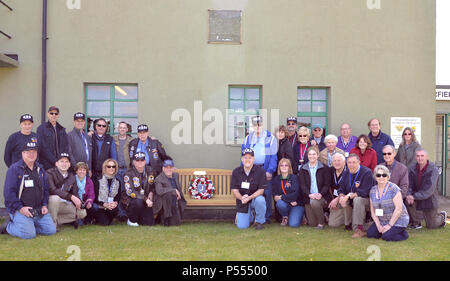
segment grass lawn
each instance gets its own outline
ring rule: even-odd
[[[408,231],[411,238],[402,242],[388,242],[368,238],[358,239],[351,238],[352,233],[341,229],[326,228],[322,231],[303,226],[298,228],[281,227],[275,222],[258,232],[254,229],[238,230],[232,222],[189,221],[178,227],[168,227],[159,226],[134,228],[120,222],[108,227],[92,225],[81,227],[76,231],[70,226],[63,226],[60,232],[50,237],[40,236],[31,240],[21,240],[8,235],[0,235],[0,260],[41,260],[64,261],[71,255],[67,253],[68,246],[75,245],[79,247],[81,260],[144,260],[167,261],[181,260],[188,261],[225,261],[229,260],[250,261],[288,261],[345,260],[366,261],[371,254],[366,252],[369,246],[376,245],[380,248],[381,260],[450,260],[450,225],[443,229],[431,230],[424,229]]]

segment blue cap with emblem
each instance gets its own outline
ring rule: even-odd
[[[174,163],[173,160],[168,159],[163,162],[163,167],[167,167],[169,166],[174,167]]]
[[[22,149],[22,151],[37,150],[38,150],[38,147],[37,142],[32,141],[30,140],[29,142],[25,143]]]
[[[245,148],[247,149],[242,150],[241,156],[243,156],[247,154],[251,154],[249,155],[254,156],[254,150],[250,148]]]

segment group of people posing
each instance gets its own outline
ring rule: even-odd
[[[414,229],[422,229],[422,218],[429,229],[445,227],[447,212],[438,210],[437,187],[439,172],[434,163],[430,162],[427,151],[420,146],[415,137],[414,130],[408,127],[403,130],[401,143],[397,151],[390,136],[382,132],[380,122],[375,118],[368,121],[369,135],[352,136],[350,124],[342,124],[339,137],[330,134],[325,136],[323,127],[318,124],[312,125],[312,136],[309,129],[303,126],[298,128],[297,117],[287,117],[287,124],[277,127],[273,134],[264,129],[262,117],[256,116],[251,119],[253,131],[246,137],[241,149],[241,165],[233,170],[231,184],[237,207],[236,223],[238,228],[247,228],[253,224],[256,229],[264,229],[263,224],[269,223],[272,216],[272,205],[275,204],[276,217],[283,226],[299,227],[303,223],[322,230],[327,222],[329,227],[341,227],[353,231],[353,238],[363,237],[380,238],[390,241],[400,241],[408,238],[407,227]]]
[[[104,118],[94,120],[94,132],[85,132],[86,116],[80,112],[74,114],[74,129],[68,133],[58,121],[60,111],[58,107],[52,105],[48,110],[48,121],[37,128],[37,133],[33,133],[33,117],[27,113],[20,117],[21,130],[9,136],[5,149],[4,160],[8,167],[4,188],[5,205],[9,216],[0,227],[0,233],[26,239],[34,238],[36,234],[49,235],[56,233],[61,225],[71,223],[75,228],[87,224],[110,225],[115,218],[125,221],[131,226],[162,224],[166,226],[179,225],[186,204],[177,174],[174,170],[174,162],[157,139],[149,136],[149,127],[143,123],[137,127],[138,138],[133,138],[129,135],[127,122],[118,123],[118,136],[112,136],[107,133],[108,123]]]
[[[447,213],[438,211],[437,191],[438,171],[435,165],[428,160],[428,154],[418,143],[411,128],[404,128],[402,142],[397,152],[390,137],[381,131],[381,123],[376,119],[369,120],[368,126],[370,131],[368,135],[352,136],[349,124],[342,124],[339,137],[325,134],[322,125],[312,125],[312,134],[307,127],[298,128],[297,117],[287,117],[287,124],[277,128],[273,134],[265,130],[261,116],[253,116],[252,131],[245,139],[241,151],[241,165],[233,170],[230,187],[236,199],[236,223],[238,228],[247,228],[254,224],[256,229],[261,229],[272,219],[272,205],[275,205],[275,218],[284,226],[299,227],[303,222],[322,230],[327,222],[330,227],[344,226],[354,232],[353,237],[370,237],[398,241],[408,239],[406,228],[420,229],[423,217],[427,228],[445,227]],[[0,228],[0,232],[25,239],[33,238],[37,234],[50,235],[57,232],[60,225],[70,223],[76,228],[84,224],[110,225],[116,217],[131,226],[162,224],[167,226],[180,224],[186,204],[172,158],[168,156],[161,142],[149,135],[149,127],[143,123],[137,127],[138,137],[133,139],[129,134],[129,125],[123,121],[118,124],[118,135],[112,136],[107,132],[108,123],[104,118],[95,119],[93,132],[85,130],[86,116],[80,112],[73,114],[74,129],[68,133],[58,122],[60,112],[58,107],[52,105],[48,110],[48,121],[37,128],[37,133],[33,132],[33,117],[27,113],[20,117],[20,130],[9,137],[5,149],[4,160],[8,167],[4,188],[5,205],[9,216]],[[370,218],[374,221],[370,228],[365,226]]]

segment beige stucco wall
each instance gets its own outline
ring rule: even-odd
[[[203,109],[218,108],[224,111],[228,103],[228,84],[263,85],[263,108],[278,108],[283,122],[287,116],[296,113],[296,91],[298,86],[326,86],[331,88],[329,103],[329,125],[332,133],[338,134],[341,122],[350,122],[355,135],[368,132],[367,121],[372,117],[379,117],[383,131],[390,133],[390,116],[413,116],[422,118],[423,145],[434,154],[434,135],[435,119],[435,102],[432,94],[435,84],[435,1],[411,0],[382,1],[381,10],[368,10],[365,0],[252,0],[242,1],[216,0],[212,1],[200,0],[81,0],[81,10],[71,10],[66,7],[65,0],[49,1],[48,30],[48,104],[58,104],[62,110],[61,123],[71,131],[73,112],[84,110],[83,84],[87,82],[122,83],[137,83],[139,87],[139,120],[150,125],[151,134],[160,139],[179,167],[193,167],[232,168],[239,163],[239,147],[219,145],[174,145],[170,139],[171,128],[177,124],[169,119],[175,108],[186,108],[193,113],[194,100],[203,101]],[[1,28],[15,36],[10,40],[0,37],[0,53],[17,52],[20,58],[20,67],[16,69],[0,69],[0,88],[2,128],[4,133],[0,138],[0,148],[2,152],[8,135],[18,129],[18,116],[26,111],[34,115],[36,127],[39,123],[40,103],[41,1],[16,0],[12,3],[13,13],[0,8]],[[242,9],[242,45],[207,44],[208,26],[208,9]],[[3,161],[0,165],[0,180],[4,182],[5,168]]]

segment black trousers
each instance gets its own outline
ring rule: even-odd
[[[117,216],[118,212],[118,207],[116,207],[116,208],[112,210],[99,208],[95,215],[96,221],[99,225],[105,225],[103,226],[109,225],[112,223],[113,219]]]
[[[148,207],[146,203],[143,199],[131,199],[127,209],[127,215],[128,217],[131,222],[136,223],[136,222],[140,225],[145,225],[150,226],[154,224],[153,208],[152,207]]]

